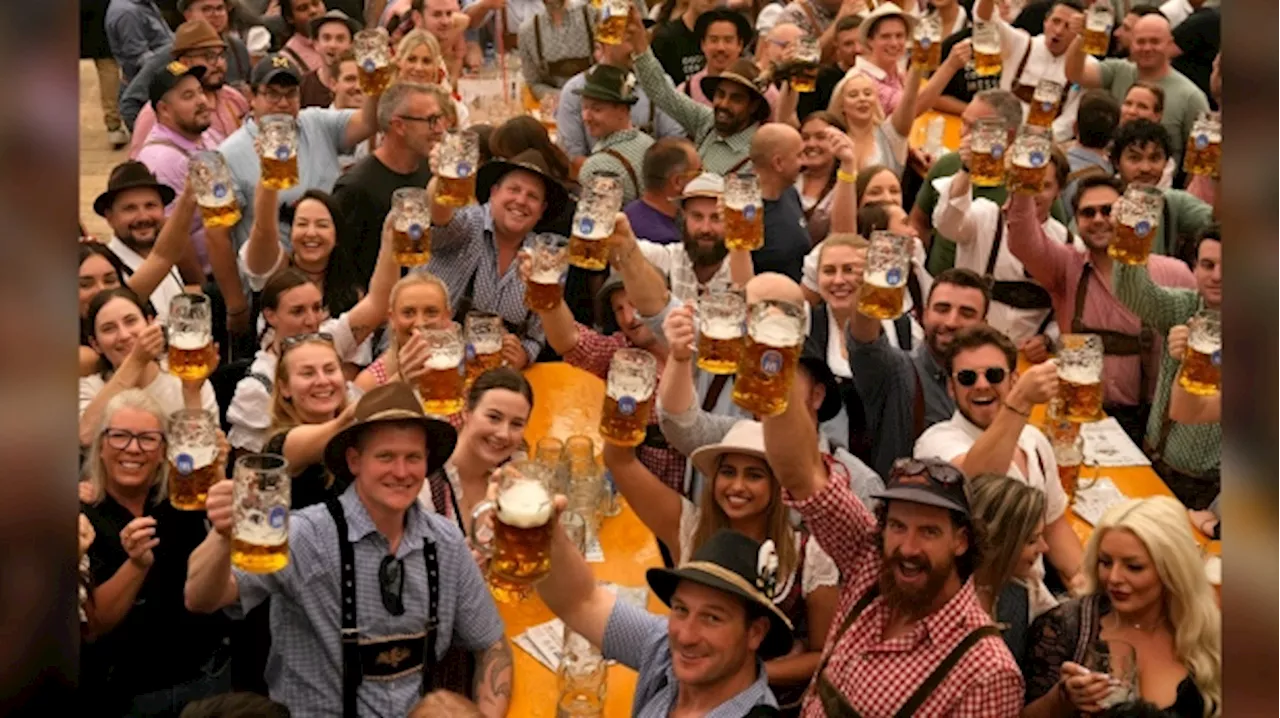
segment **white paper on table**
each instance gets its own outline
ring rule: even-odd
[[[527,631],[515,637],[512,642],[534,658],[541,664],[554,673],[558,667],[558,660],[554,664],[541,652],[530,638]]]
[[[592,536],[585,552],[585,560],[589,563],[604,563],[605,559],[603,550],[599,540],[598,536]]]
[[[1084,440],[1083,463],[1107,467],[1150,465],[1150,461],[1136,444],[1128,436],[1115,418],[1109,417],[1100,421],[1081,424],[1080,433]]]
[[[1101,518],[1110,507],[1128,498],[1114,484],[1107,476],[1100,477],[1086,489],[1082,488],[1078,489],[1073,507],[1077,515],[1091,525],[1096,525]]]

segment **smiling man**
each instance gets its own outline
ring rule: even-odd
[[[352,19],[340,10],[334,9],[311,21],[310,34],[314,41],[314,45],[323,60],[303,76],[300,88],[302,107],[328,107],[334,100],[334,94],[331,88],[334,81],[330,68],[344,53],[351,49],[354,35],[362,29],[361,23]]]
[[[640,100],[634,91],[636,78],[628,69],[603,64],[592,67],[586,74],[584,85],[573,92],[581,97],[581,119],[584,129],[594,142],[594,148],[579,170],[578,180],[580,185],[587,187],[595,176],[608,174],[617,177],[622,185],[622,200],[624,205],[639,198],[643,188],[640,176],[646,151],[654,142],[653,138],[632,126],[631,107]]]

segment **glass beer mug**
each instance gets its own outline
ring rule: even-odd
[[[593,456],[584,458],[576,457],[569,459],[566,487],[567,491],[568,509],[583,516],[587,521],[588,536],[596,537],[603,518],[601,500],[603,496],[603,471]]]
[[[599,12],[599,22],[596,28],[596,39],[603,44],[612,45],[620,44],[625,37],[631,3],[627,0],[602,0]]]
[[[1103,345],[1101,337],[1095,334],[1065,334],[1060,337],[1061,345],[1055,359],[1059,381],[1058,396],[1062,398],[1064,416],[1070,421],[1079,423],[1092,422],[1102,419],[1103,390],[1102,381],[1103,359]]]
[[[607,664],[601,652],[584,637],[565,625],[560,660],[557,670],[558,696],[556,714],[557,718],[598,718],[604,715],[607,687]]]
[[[981,22],[975,21],[972,35],[973,63],[975,73],[980,77],[999,77],[1002,71],[1002,59],[1000,37],[997,25],[993,22]]]
[[[1145,265],[1163,213],[1163,193],[1155,187],[1130,185],[1122,196],[1114,205],[1112,214],[1115,230],[1113,241],[1108,247],[1108,255],[1118,261],[1132,265]]]
[[[431,256],[430,245],[430,216],[425,188],[404,187],[395,190],[392,195],[393,229],[393,247],[396,260],[401,267],[411,268],[423,265],[429,262]]]
[[[737,290],[722,290],[709,292],[697,300],[698,334],[697,353],[697,367],[712,374],[732,375],[736,372],[743,350],[747,316],[747,307],[744,293]]]
[[[914,239],[908,236],[882,231],[873,231],[867,252],[867,262],[863,280],[857,294],[857,311],[865,316],[877,319],[895,319],[902,314]]]
[[[258,123],[259,131],[256,143],[260,159],[260,180],[265,187],[277,190],[285,190],[296,186],[299,181],[298,158],[298,128],[294,117],[282,114],[273,114],[262,117]]]
[[[580,268],[590,270],[604,270],[608,264],[609,245],[606,240],[613,234],[617,213],[621,210],[623,189],[620,177],[610,173],[603,173],[594,176],[582,189],[582,195],[578,203],[572,223],[572,232],[569,247],[569,263]]]
[[[354,36],[352,45],[357,67],[357,76],[360,88],[363,93],[370,96],[379,95],[387,89],[394,78],[395,70],[393,65],[388,32],[383,27],[359,30]]]
[[[166,327],[166,337],[168,345],[168,368],[170,373],[185,381],[201,381],[209,377],[218,361],[212,338],[212,311],[209,297],[202,294],[181,294],[173,297],[170,304]]]
[[[1019,131],[1011,149],[1006,184],[1009,190],[1022,194],[1037,194],[1042,190],[1045,176],[1049,169],[1052,135],[1048,128],[1025,124]]]
[[[1055,440],[1051,442],[1054,453],[1055,461],[1058,467],[1058,477],[1068,500],[1068,509],[1073,504],[1078,489],[1080,469],[1083,462],[1083,438],[1078,436],[1070,440]]]
[[[522,600],[531,594],[533,585],[545,577],[551,568],[551,544],[555,525],[551,520],[554,513],[553,497],[549,488],[551,473],[547,468],[529,460],[515,460],[501,467],[496,497],[492,502],[484,501],[477,505],[472,513],[471,544],[488,559],[488,579],[492,594],[500,602],[514,602]],[[487,513],[493,513],[491,541],[484,541],[476,529],[484,525],[480,518]]]
[[[1050,128],[1060,112],[1060,106],[1063,95],[1064,84],[1050,80],[1040,80],[1035,89],[1026,122],[1029,125]]]
[[[913,43],[911,49],[911,66],[926,74],[933,72],[939,67],[941,59],[942,30],[940,20],[933,16],[927,16],[917,19],[913,33]]]
[[[1195,122],[1187,144],[1183,165],[1189,174],[1209,176],[1217,179],[1220,175],[1222,130],[1220,113],[1210,111],[1202,113]]]
[[[1086,9],[1082,38],[1082,52],[1098,57],[1104,57],[1108,51],[1112,29],[1114,25],[1114,15],[1110,2],[1095,2]]]
[[[435,200],[438,205],[449,207],[463,207],[475,203],[476,181],[479,158],[479,139],[477,134],[470,130],[451,129],[446,131],[440,141],[435,160],[434,172],[437,178],[438,188]]]
[[[550,311],[555,309],[563,299],[563,288],[562,283],[567,273],[570,261],[568,244],[561,236],[553,234],[540,234],[535,236],[531,250],[530,274],[525,287],[525,303],[527,308],[536,311]]]
[[[502,349],[504,326],[502,318],[495,314],[472,310],[465,316],[466,360],[466,375],[464,391],[468,389],[480,375],[487,371],[502,366]]]
[[[973,185],[979,187],[997,187],[1002,185],[1005,179],[1004,158],[1008,136],[1008,129],[999,117],[985,117],[974,122],[971,127],[970,138],[971,159],[970,172]]]
[[[796,40],[794,56],[794,68],[789,81],[792,91],[798,93],[810,93],[815,91],[818,69],[821,59],[821,52],[818,40],[812,37],[801,37]]]
[[[273,454],[249,454],[238,458],[235,462],[233,500],[234,521],[231,554],[232,565],[242,570],[253,573],[272,573],[285,567],[289,560],[288,530],[291,489],[286,460],[281,456]]]
[[[460,329],[455,322],[446,329],[418,329],[428,348],[428,356],[425,363],[426,369],[420,377],[418,389],[424,413],[442,416],[449,416],[461,410],[464,404],[464,387],[466,374],[465,347]]]
[[[805,336],[805,310],[803,306],[780,300],[761,300],[748,308],[747,337],[738,367],[732,397],[735,404],[749,412],[764,417],[777,415],[785,410]]]
[[[189,167],[188,180],[192,184],[204,227],[227,227],[235,225],[241,219],[242,214],[234,193],[231,172],[222,154],[215,151],[201,151],[192,155]]]
[[[1189,332],[1187,344],[1179,376],[1179,383],[1182,388],[1193,395],[1206,396],[1217,395],[1221,390],[1221,319],[1218,311],[1206,309],[1200,311],[1187,322]]]
[[[204,511],[208,488],[219,479],[216,462],[218,453],[217,438],[218,425],[214,415],[203,409],[184,409],[171,414],[169,431],[167,435],[167,455],[169,466],[168,492],[170,504],[176,509],[190,511]]]
[[[725,189],[722,201],[724,222],[724,241],[727,249],[753,251],[760,249],[764,245],[763,204],[758,177],[752,172],[740,172],[725,178]]]
[[[620,446],[638,446],[645,437],[657,379],[657,362],[651,353],[639,349],[621,349],[615,352],[611,360],[607,378],[606,391],[599,430],[602,438],[610,443]]]

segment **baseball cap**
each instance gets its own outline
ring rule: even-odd
[[[967,495],[964,488],[965,478],[961,470],[949,463],[935,458],[922,459],[908,458],[898,458],[893,464],[884,490],[872,495],[878,499],[904,501],[938,507],[958,512],[967,518],[971,515]]]
[[[280,53],[273,53],[262,58],[254,67],[251,74],[251,85],[255,87],[272,82],[283,76],[292,79],[294,83],[301,83],[302,75],[296,64],[285,55]]]
[[[167,92],[177,86],[184,78],[190,76],[200,80],[206,72],[206,68],[201,66],[189,67],[183,63],[173,60],[154,74],[149,85],[149,99],[153,106],[164,97]]]
[[[724,181],[722,177],[708,172],[704,172],[687,183],[683,192],[680,197],[681,201],[691,198],[699,197],[720,198],[724,193]]]

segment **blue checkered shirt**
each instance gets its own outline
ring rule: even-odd
[[[471,278],[475,277],[472,308],[500,315],[504,321],[525,328],[518,337],[525,349],[531,363],[535,361],[545,342],[545,333],[538,315],[527,308],[524,302],[525,286],[518,273],[517,262],[513,261],[502,276],[498,275],[494,227],[490,206],[487,202],[483,205],[473,205],[457,210],[449,224],[443,227],[432,225],[431,259],[424,269],[442,280],[448,287],[450,306],[457,307]],[[523,239],[522,247],[532,247],[535,234],[531,232]]]
[[[270,616],[272,642],[265,675],[271,698],[288,706],[295,718],[340,718],[343,707],[339,545],[336,527],[325,505],[319,504],[291,513],[289,529],[290,563],[272,575],[234,571],[239,588],[239,602],[227,610],[235,618],[271,597]],[[383,607],[378,578],[379,563],[389,552],[388,542],[377,530],[352,485],[340,496],[355,557],[357,622],[361,638],[377,638],[424,632],[428,617],[428,587],[422,547],[425,539],[435,543],[440,577],[437,658],[453,645],[481,652],[503,638],[504,627],[485,582],[461,534],[449,519],[424,511],[414,502],[407,512],[405,532],[395,555],[404,562],[403,615],[394,617]],[[403,718],[418,701],[422,677],[418,672],[386,682],[364,681],[357,691],[358,715],[381,718]]]
[[[616,601],[608,620],[603,640],[602,653],[607,659],[616,660],[638,672],[632,711],[633,718],[666,718],[674,706],[678,692],[678,683],[673,672],[667,619],[621,601]],[[757,678],[749,687],[705,714],[705,718],[743,718],[755,705],[779,706],[769,688],[764,663],[757,658]]]

